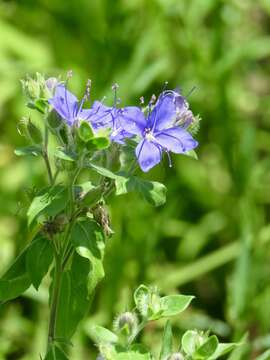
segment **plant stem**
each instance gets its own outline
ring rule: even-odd
[[[146,319],[145,321],[144,319],[138,326],[137,330],[130,338],[128,342],[128,348],[130,347],[133,342],[137,337],[142,330],[143,330],[147,323]]]
[[[48,128],[46,123],[45,125],[44,143],[44,145],[43,156],[47,170],[50,183],[52,185],[54,181],[50,164],[48,154],[48,138],[49,134],[48,133]]]
[[[48,334],[47,352],[49,351],[50,345],[54,342],[55,338],[56,327],[57,313],[58,308],[60,291],[62,276],[62,270],[61,259],[59,255],[55,252],[55,272],[54,277],[52,299],[50,309],[49,329]]]

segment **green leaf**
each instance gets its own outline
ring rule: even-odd
[[[96,188],[91,181],[87,181],[87,182],[81,184],[75,185],[74,190],[75,193],[77,198],[81,199],[80,200],[86,197],[89,192],[90,192],[96,189]]]
[[[94,137],[94,134],[91,126],[89,122],[85,121],[81,121],[80,126],[78,130],[78,134],[81,140],[86,143]]]
[[[119,176],[116,174],[107,169],[100,166],[96,165],[92,163],[89,163],[89,167],[96,171],[99,174],[105,177],[112,179],[117,179]]]
[[[57,346],[56,345],[52,345],[49,350],[45,358],[45,360],[68,360],[68,358],[66,354]]]
[[[145,354],[141,354],[136,352],[130,351],[132,352],[122,352],[115,355],[114,356],[114,360],[151,360],[151,356],[149,353]]]
[[[53,259],[53,249],[51,244],[48,239],[41,236],[34,240],[32,244],[29,248],[27,252],[26,259],[26,266],[29,276],[34,287],[38,290],[40,284],[43,278],[48,271]]]
[[[54,155],[56,157],[63,160],[73,162],[76,160],[76,155],[74,153],[68,152],[62,149],[59,148],[55,150]]]
[[[63,186],[57,185],[52,188],[48,187],[42,190],[33,200],[29,208],[27,213],[29,226],[36,218],[42,214],[46,213],[47,216],[54,216],[58,214],[66,208],[68,201],[67,190]]]
[[[170,295],[161,298],[161,305],[162,311],[161,316],[164,317],[170,316],[174,316],[182,312],[187,308],[194,297],[195,296],[179,295]]]
[[[210,360],[214,360],[224,355],[233,350],[238,346],[241,344],[235,343],[219,343],[217,348],[215,352],[207,359]],[[261,358],[260,360],[262,360]],[[270,355],[270,352],[269,353]],[[270,357],[269,358],[270,360]]]
[[[153,181],[149,181],[132,176],[130,177],[123,175],[122,176],[118,175],[116,178],[115,176],[116,195],[124,194],[128,192],[138,192],[146,201],[155,206],[159,206],[163,205],[166,201],[166,186],[158,182]]]
[[[75,223],[71,231],[71,242],[76,249],[79,255],[86,258],[91,262],[92,266],[91,273],[90,271],[89,276],[88,287],[89,295],[91,295],[98,282],[104,277],[103,260],[105,241],[104,235],[101,228],[94,220],[90,219],[83,219]]]
[[[113,344],[117,343],[118,339],[117,335],[112,332],[109,330],[101,326],[95,325],[94,325],[89,328],[89,335],[96,344],[109,343]]]
[[[209,357],[210,356],[214,354],[218,347],[218,338],[214,335],[212,335],[198,348],[197,349],[193,355],[193,358],[197,360],[199,360],[208,359]]]
[[[64,272],[62,278],[60,289],[59,304],[58,306],[56,328],[56,337],[61,338],[70,339],[74,333],[80,321],[81,321],[88,311],[90,306],[90,302],[88,296],[87,281],[90,270],[90,264],[88,260],[75,253],[72,262],[71,269]]]
[[[37,156],[42,154],[42,150],[41,146],[37,145],[31,145],[33,146],[20,147],[15,149],[14,153],[18,156],[26,156],[28,155]]]
[[[31,280],[27,271],[26,266],[26,256],[29,246],[16,258],[16,259],[4,275],[0,279],[0,301],[7,301],[15,298],[22,294],[31,284]]]
[[[162,342],[162,345],[159,359],[162,360],[166,360],[172,352],[173,350],[173,339],[172,328],[170,320],[168,320],[165,325]]]

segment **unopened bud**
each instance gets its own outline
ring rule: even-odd
[[[116,83],[115,82],[112,86],[112,90],[115,91],[119,88],[119,85]]]
[[[29,77],[25,79],[27,80],[21,80],[23,88],[23,90],[26,96],[32,100],[35,100],[39,98],[40,96],[40,84],[35,80]]]
[[[179,352],[175,353],[174,353],[170,355],[167,359],[168,360],[184,360],[184,356]]]
[[[128,337],[129,336],[135,333],[136,333],[138,325],[138,321],[137,317],[134,313],[130,312],[126,312],[121,314],[114,320],[114,328],[115,332],[120,332],[124,330],[128,331],[127,332]]]

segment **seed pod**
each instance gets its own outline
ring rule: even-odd
[[[99,203],[98,204],[94,206],[91,210],[92,213],[94,218],[96,221],[102,228],[106,236],[110,237],[114,232],[111,228],[110,225],[111,227],[110,217],[108,212],[106,208]]]

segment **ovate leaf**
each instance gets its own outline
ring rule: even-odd
[[[187,308],[194,297],[195,296],[179,295],[170,295],[161,298],[161,302],[162,314],[161,312],[162,317],[173,316],[174,316],[182,312]]]
[[[32,244],[29,248],[27,252],[26,259],[26,265],[29,276],[34,287],[38,290],[40,284],[43,278],[48,271],[53,259],[53,249],[51,244],[48,239],[41,236],[34,240]]]
[[[103,262],[104,249],[105,245],[104,240],[104,235],[101,228],[94,220],[90,219],[82,219],[84,220],[77,221],[74,225],[71,232],[71,241],[80,256],[87,258],[91,263],[92,267],[88,279],[88,286],[89,296],[91,295],[94,289],[97,284],[104,276]]]
[[[90,270],[90,264],[88,260],[74,253],[71,269],[64,272],[62,277],[57,315],[56,337],[61,338],[70,339],[74,333],[79,323],[89,310],[90,302],[88,298],[88,294],[87,283]]]
[[[16,259],[4,275],[0,279],[0,301],[5,301],[13,299],[17,297],[23,293],[31,284],[31,280],[27,271],[26,264],[26,257],[27,251],[29,248],[28,246]]]
[[[157,206],[163,205],[166,201],[166,186],[158,182],[153,181],[149,181],[133,176],[128,177],[123,174],[122,176],[118,175],[115,179],[116,190],[116,194],[119,195],[124,194],[128,192],[137,192],[148,202],[152,205]]]
[[[55,216],[66,208],[68,201],[68,196],[67,191],[62,185],[57,185],[52,188],[47,187],[40,192],[33,200],[29,208],[27,213],[29,226],[39,215],[44,214],[48,216]]]

